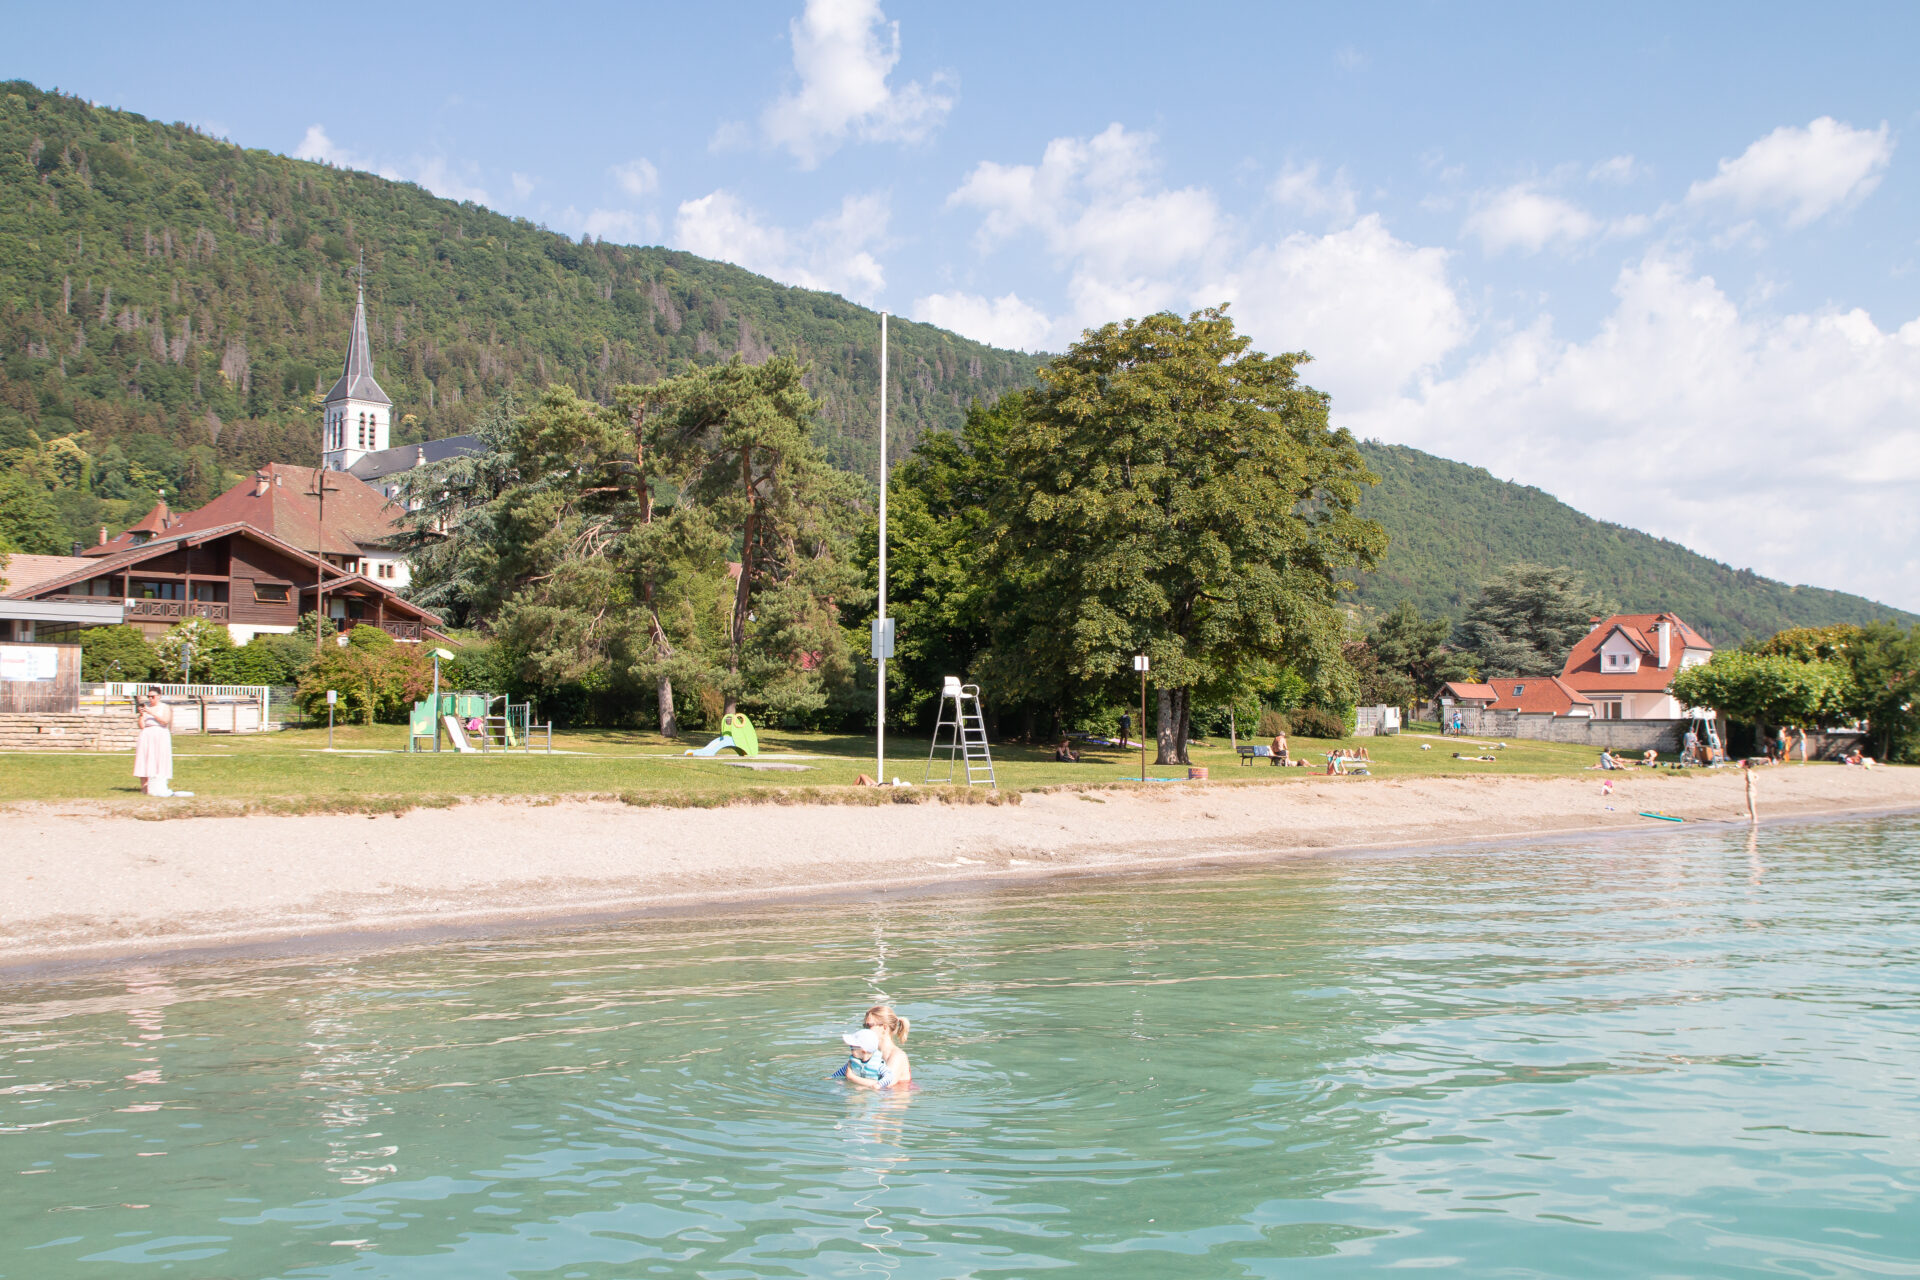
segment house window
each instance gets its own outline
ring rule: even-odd
[[[282,584],[255,582],[253,586],[254,601],[258,603],[266,603],[283,604],[289,601],[290,585]]]
[[[1524,693],[1525,685],[1513,685],[1513,697],[1521,697]]]

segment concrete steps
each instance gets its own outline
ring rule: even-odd
[[[104,715],[82,713],[0,713],[0,751],[133,751],[139,728],[130,712]]]

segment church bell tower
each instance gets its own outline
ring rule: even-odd
[[[344,472],[368,453],[388,448],[392,402],[373,377],[362,281],[343,373],[324,400],[322,467]]]

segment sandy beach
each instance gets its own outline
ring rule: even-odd
[[[741,805],[716,809],[640,808],[613,802],[475,803],[390,816],[211,817],[149,822],[66,804],[15,806],[5,817],[7,894],[0,901],[0,968],[285,941],[461,928],[506,932],[517,925],[649,909],[1077,873],[1161,870],[1347,849],[1440,845],[1561,833],[1677,827],[1638,816],[1646,808],[1700,823],[1745,822],[1740,776],[1652,776],[1627,772],[1604,797],[1600,777],[1440,779],[1310,778],[1252,787],[1169,786],[1157,791],[1059,791],[1025,795],[1020,805]],[[1920,808],[1920,770],[1788,766],[1758,773],[1761,820]]]

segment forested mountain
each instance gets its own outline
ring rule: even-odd
[[[603,401],[616,385],[742,355],[789,354],[812,364],[810,387],[823,404],[819,443],[836,465],[871,475],[876,461],[877,317],[870,309],[680,252],[577,242],[523,220],[437,197],[414,185],[239,147],[198,132],[13,82],[0,85],[0,517],[45,531],[29,550],[62,550],[101,523],[120,529],[144,512],[161,486],[179,508],[205,502],[236,472],[268,461],[311,462],[320,448],[318,399],[342,358],[362,254],[377,375],[395,402],[394,444],[458,433],[507,388],[529,398],[556,381]],[[1456,618],[1484,580],[1514,560],[1570,565],[1624,608],[1672,608],[1723,643],[1789,626],[1914,617],[1843,593],[1787,586],[1712,562],[1675,544],[1587,518],[1542,492],[1407,448],[1367,444],[1367,461],[1383,481],[1363,501],[1393,538],[1384,567],[1359,585],[1358,602],[1387,609],[1402,599]],[[1039,358],[987,347],[928,325],[892,323],[891,439],[902,453],[926,433],[956,428],[968,404],[1032,382]]]
[[[1459,618],[1482,584],[1508,564],[1522,561],[1572,567],[1622,612],[1673,610],[1721,646],[1790,627],[1890,618],[1909,625],[1920,617],[1842,592],[1785,584],[1713,561],[1676,543],[1587,516],[1539,489],[1499,480],[1484,469],[1447,460],[1415,449],[1369,441],[1361,446],[1370,468],[1382,481],[1363,496],[1361,511],[1384,525],[1393,540],[1383,568],[1362,578],[1354,595],[1358,603],[1384,611],[1409,599],[1425,613]]]
[[[752,362],[777,351],[811,363],[810,388],[822,403],[822,446],[837,465],[871,474],[876,464],[877,315],[834,295],[783,286],[738,268],[663,249],[584,243],[474,205],[437,198],[418,186],[235,146],[194,131],[13,82],[0,87],[0,449],[17,443],[23,425],[45,440],[86,429],[96,454],[114,443],[155,463],[176,450],[177,485],[206,490],[208,467],[245,468],[271,459],[309,461],[320,447],[315,392],[332,383],[345,346],[362,254],[377,376],[395,402],[394,444],[458,433],[484,403],[511,385],[526,393],[557,382],[602,399],[616,386],[742,353]],[[970,400],[1029,384],[1039,361],[909,321],[892,323],[892,415],[898,448],[958,424]]]

